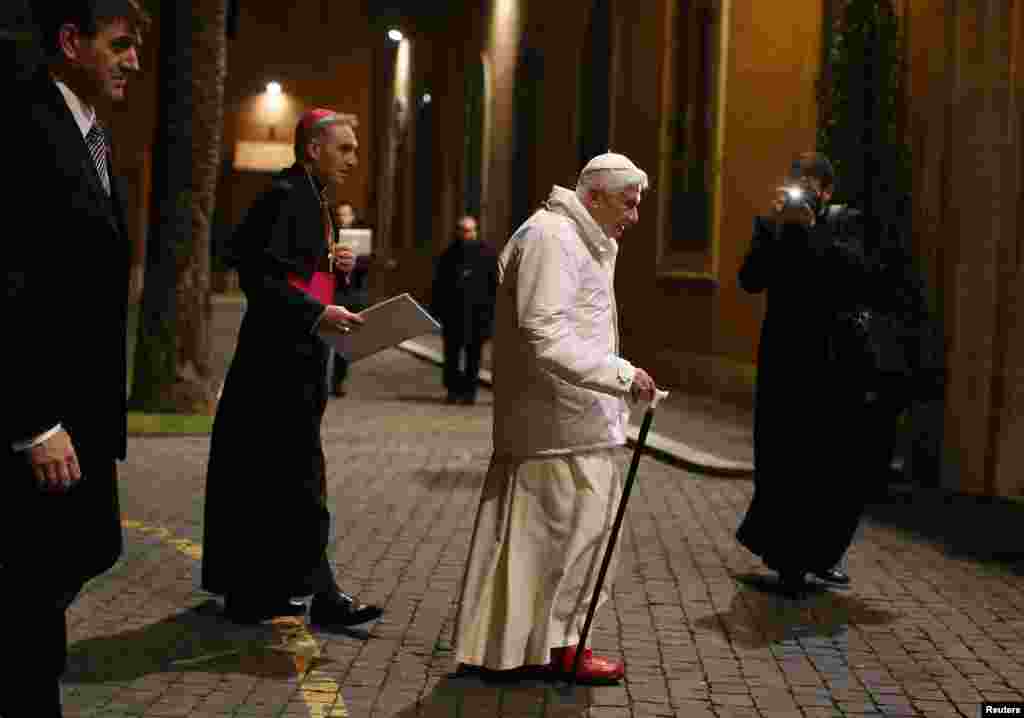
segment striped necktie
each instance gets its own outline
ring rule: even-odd
[[[94,121],[85,138],[89,153],[93,160],[101,183],[106,193],[109,195],[111,190],[107,164],[107,146],[103,130],[98,121]]]

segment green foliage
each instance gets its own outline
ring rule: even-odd
[[[866,210],[878,217],[908,230],[910,188],[910,149],[903,136],[900,113],[903,103],[904,58],[902,33],[892,0],[841,0],[829,35],[826,62],[819,98],[820,119],[817,145],[834,163],[838,180],[835,199]]]
[[[129,405],[133,410],[153,412],[175,411],[175,407],[167,398],[164,389],[168,382],[167,377],[171,377],[171,383],[176,375],[177,343],[176,327],[172,318],[147,312],[144,299],[133,355],[133,380]]]
[[[156,435],[169,436],[208,435],[212,432],[213,416],[198,414],[129,412],[127,416],[127,427],[129,435],[136,436],[152,436]]]
[[[42,60],[42,54],[36,30],[28,3],[24,0],[5,0],[0,6],[0,74],[6,81],[27,79]]]

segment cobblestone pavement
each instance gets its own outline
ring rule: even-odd
[[[489,456],[491,394],[472,407],[444,405],[438,368],[394,349],[352,366],[348,397],[331,400],[324,426],[334,527],[330,551],[342,588],[386,607],[383,619],[345,634],[310,633],[301,621],[282,620],[256,627],[237,627],[220,619],[218,602],[198,589],[204,472],[208,437],[133,438],[121,474],[126,553],[116,568],[90,584],[70,611],[70,666],[65,685],[66,716],[316,717],[321,716],[626,718],[729,716],[975,716],[981,700],[1020,700],[1024,686],[1024,580],[1010,565],[972,559],[890,523],[866,523],[848,556],[853,588],[818,592],[798,603],[764,589],[761,566],[734,542],[733,531],[752,494],[749,480],[700,477],[647,458],[642,460],[623,536],[621,567],[612,602],[598,614],[593,635],[595,651],[624,658],[628,677],[621,686],[574,690],[540,681],[497,685],[452,674],[451,634],[457,591],[482,478]],[[267,562],[289,560],[285,547]]]

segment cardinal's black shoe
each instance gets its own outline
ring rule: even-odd
[[[233,622],[243,624],[255,624],[279,616],[291,616],[302,615],[305,611],[305,605],[292,603],[289,599],[267,600],[256,600],[230,595],[225,598],[224,616]]]
[[[330,593],[315,595],[310,608],[310,622],[315,625],[326,626],[349,626],[361,624],[378,618],[383,614],[383,610],[376,606],[359,602],[353,597],[339,591],[335,596]]]
[[[819,580],[832,584],[843,586],[849,585],[851,581],[849,575],[838,569],[834,568],[828,570],[812,572],[812,575]]]

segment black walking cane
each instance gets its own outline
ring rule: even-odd
[[[610,534],[607,548],[602,562],[584,625],[580,636],[569,682],[570,686],[575,683],[581,660],[584,653],[586,642],[609,565],[613,554],[624,517],[629,496],[635,477],[648,432],[652,422],[655,406],[663,399],[668,396],[668,392],[655,389],[655,395],[644,414],[619,506]]]

